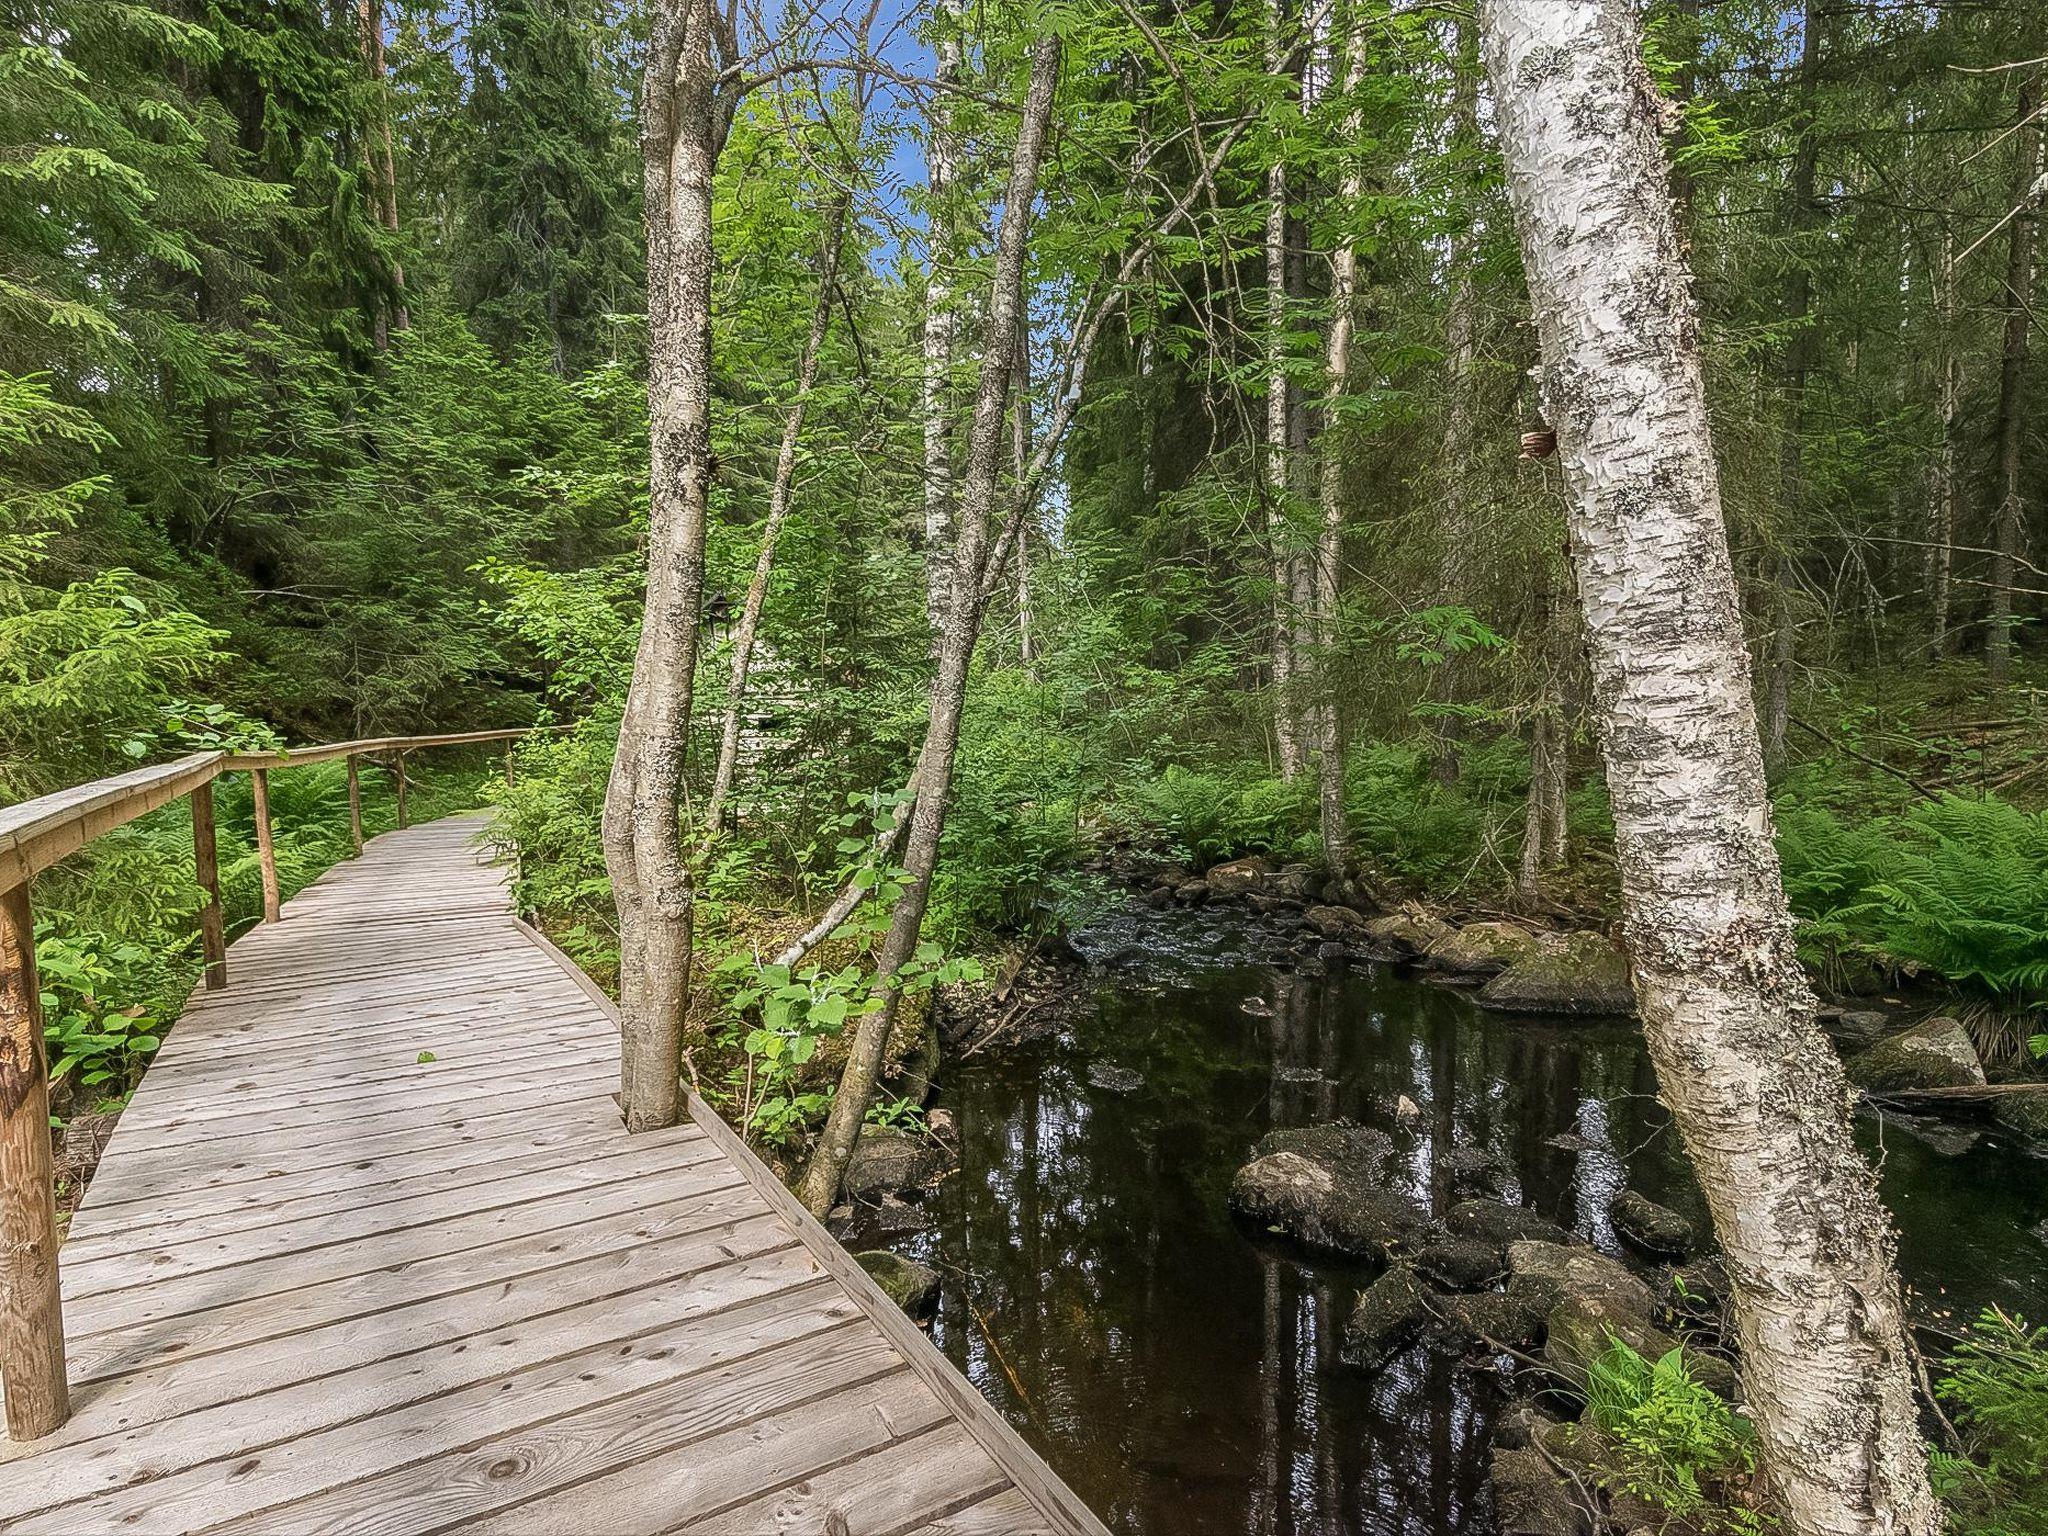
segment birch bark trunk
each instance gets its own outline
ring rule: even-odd
[[[1642,63],[1641,38],[1629,0],[1482,0],[1483,44],[1541,347],[1547,418],[1556,425],[1568,485],[1573,552],[1615,819],[1628,943],[1645,1034],[1663,1094],[1697,1171],[1727,1256],[1747,1399],[1789,1528],[1806,1536],[1933,1536],[1940,1527],[1917,1416],[1890,1222],[1851,1135],[1848,1087],[1835,1054],[1813,1022],[1813,999],[1796,957],[1764,788],[1760,743],[1707,415],[1697,334],[1659,134],[1667,113]]]
[[[797,1191],[807,1209],[821,1218],[835,1202],[874,1088],[901,997],[897,976],[916,950],[944,827],[971,659],[979,631],[1003,445],[1003,437],[1023,304],[1023,280],[1029,219],[1050,120],[1061,55],[1058,38],[1045,37],[1033,45],[1031,70],[999,228],[962,492],[938,671],[933,681],[929,722],[904,858],[905,879],[877,960],[874,990],[884,1007],[861,1016],[830,1114]]]
[[[790,510],[798,447],[831,317],[848,213],[848,195],[835,194],[826,218],[820,258],[819,287],[798,367],[796,390],[785,417],[757,558],[733,639],[727,706],[723,718],[719,753],[703,816],[707,831],[717,830],[734,783],[744,717],[744,704],[755,644],[781,532]],[[858,140],[859,126],[856,120],[852,137]]]
[[[1318,665],[1316,712],[1320,833],[1325,866],[1335,875],[1345,871],[1349,865],[1350,843],[1344,795],[1344,736],[1334,677],[1343,529],[1343,463],[1340,434],[1332,433],[1325,422],[1318,465],[1321,519],[1314,563],[1314,642]],[[1331,316],[1325,362],[1330,393],[1340,395],[1348,388],[1355,326],[1358,262],[1356,245],[1346,238],[1331,255]],[[1353,96],[1363,81],[1366,64],[1362,17],[1349,13],[1342,18],[1340,89]],[[1363,169],[1355,153],[1344,161],[1337,195],[1346,220],[1353,218],[1364,191]],[[1354,99],[1345,116],[1345,139],[1354,145],[1363,137],[1363,115]]]
[[[700,627],[709,485],[713,172],[730,110],[719,103],[709,0],[664,0],[651,14],[642,120],[649,287],[649,397],[651,432],[649,567],[643,623],[603,812],[602,839],[620,921],[622,1039],[621,1106],[632,1131],[672,1126],[680,1113],[679,1077],[693,938],[694,888],[681,837],[680,800]]]
[[[929,258],[921,337],[922,363],[920,396],[924,462],[924,554],[928,614],[935,651],[941,642],[949,592],[954,506],[950,396],[956,330],[950,273],[956,256],[951,223],[951,199],[959,167],[959,150],[954,131],[952,98],[943,90],[935,95],[927,150],[930,211],[928,232]],[[965,6],[962,0],[938,0],[937,79],[956,85],[964,73]]]
[[[1296,681],[1293,536],[1290,516],[1290,466],[1291,386],[1285,367],[1289,266],[1287,257],[1288,169],[1277,148],[1267,168],[1265,187],[1265,249],[1267,378],[1262,469],[1267,502],[1269,553],[1273,585],[1272,660],[1276,743],[1281,775],[1291,780],[1303,772],[1306,756],[1297,710]],[[1267,69],[1277,78],[1286,71],[1288,56],[1285,0],[1268,0]]]
[[[2041,103],[2039,76],[2026,74],[2018,94],[2019,126],[2015,133],[2015,155],[2011,199],[2016,209],[2009,227],[2008,263],[2005,278],[2005,316],[1998,415],[1998,443],[2001,499],[1994,519],[1990,617],[1986,637],[1987,680],[1994,687],[2002,687],[2008,679],[2014,614],[2013,591],[2019,551],[2023,536],[2022,455],[2024,398],[2035,267],[2035,183],[2041,174],[2042,131],[2037,116]]]

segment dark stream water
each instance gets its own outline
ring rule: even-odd
[[[1095,1005],[1062,1037],[951,1071],[942,1098],[960,1128],[964,1161],[929,1204],[930,1228],[894,1244],[945,1274],[936,1340],[1117,1533],[1490,1533],[1485,1453],[1501,1400],[1490,1381],[1418,1346],[1369,1377],[1337,1360],[1342,1325],[1362,1276],[1265,1249],[1235,1227],[1224,1206],[1229,1179],[1267,1129],[1344,1115],[1390,1129],[1400,1094],[1422,1111],[1403,1137],[1413,1194],[1437,1210],[1452,1200],[1446,1150],[1486,1149],[1504,1174],[1507,1193],[1611,1250],[1607,1203],[1628,1185],[1699,1216],[1699,1203],[1631,1027],[1519,1021],[1481,1013],[1455,990],[1365,964],[1302,977],[1285,958],[1285,939],[1229,914],[1131,912],[1083,938],[1116,958],[1097,969]],[[1921,1315],[1968,1316],[1987,1302],[2048,1316],[2048,1163],[1985,1132],[1963,1150],[1941,1151],[1898,1123],[1863,1124],[1902,1228],[1903,1263]]]

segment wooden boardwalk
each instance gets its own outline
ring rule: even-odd
[[[231,947],[227,990],[196,994],[121,1121],[61,1254],[74,1416],[47,1439],[0,1446],[0,1532],[510,1533],[1095,1533],[1100,1525],[716,1118],[629,1139],[614,1106],[617,1032],[601,997],[508,913],[505,879],[471,849],[478,823],[461,817],[381,837]]]

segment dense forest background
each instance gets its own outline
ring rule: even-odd
[[[518,788],[497,791],[528,897],[601,970],[613,940],[595,823],[637,626],[646,524],[645,309],[635,91],[645,22],[631,4],[528,0],[13,0],[0,68],[0,789],[14,799],[207,743],[577,720],[574,733],[523,748]],[[1087,903],[1100,853],[1133,844],[1198,866],[1235,853],[1316,856],[1317,790],[1289,755],[1306,714],[1335,708],[1358,878],[1458,906],[1605,909],[1614,865],[1570,594],[1558,470],[1541,452],[1532,331],[1469,16],[1391,1],[1363,6],[1364,67],[1349,79],[1310,23],[1273,59],[1262,7],[1059,12],[1089,61],[1061,86],[1030,260],[1032,383],[1022,432],[1076,406],[982,636],[931,934],[956,949],[992,928],[1045,925]],[[1696,268],[1716,433],[1789,879],[1815,966],[1837,987],[1918,971],[1962,982],[2018,1049],[2048,974],[2048,759],[2040,684],[2043,581],[2028,534],[2048,478],[2039,318],[2042,21],[2031,3],[1655,0],[1648,59],[1672,107],[1679,212]],[[900,785],[918,742],[932,655],[923,355],[932,270],[958,316],[951,395],[969,393],[980,291],[1030,18],[996,7],[967,17],[948,184],[927,185],[930,107],[911,80],[947,49],[943,17],[881,16],[876,51],[903,75],[792,70],[746,98],[717,173],[713,531],[693,794],[712,775],[729,655],[814,312],[825,319],[750,683],[738,783],[705,866],[715,902],[802,907],[860,864],[866,815]],[[107,965],[123,934],[158,937],[99,998],[166,1001],[189,969],[190,880],[147,824],[109,840],[44,903],[53,937]],[[282,817],[309,873],[332,848],[335,782],[309,769]],[[1325,364],[1334,249],[1355,255],[1355,331],[1345,378]],[[1300,593],[1331,506],[1340,559],[1329,622]],[[1145,255],[1080,349],[1072,321],[1142,237]],[[1267,240],[1275,166],[1285,190],[1280,243]],[[1283,453],[1268,452],[1276,386],[1285,400]]]

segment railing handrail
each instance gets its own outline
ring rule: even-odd
[[[274,753],[202,752],[63,789],[0,810],[0,893],[21,885],[107,832],[172,802],[227,772],[291,768],[379,752],[403,752],[432,747],[500,741],[571,729],[568,724],[414,736],[389,736],[282,749]]]

